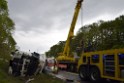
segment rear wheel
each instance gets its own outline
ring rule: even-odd
[[[86,67],[82,66],[79,68],[79,76],[81,79],[82,80],[86,80],[87,78],[87,76]]]
[[[98,68],[92,68],[90,73],[90,77],[91,81],[95,82],[99,82],[101,79],[100,72]]]

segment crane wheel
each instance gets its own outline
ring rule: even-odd
[[[95,67],[91,68],[90,72],[91,70],[90,74],[90,78],[92,82],[99,82],[101,80],[100,73],[99,69]]]
[[[79,76],[81,79],[82,80],[86,80],[87,78],[87,74],[86,67],[82,66],[79,68]]]

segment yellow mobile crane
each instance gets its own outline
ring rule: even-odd
[[[72,22],[70,28],[67,39],[65,45],[63,53],[60,54],[57,58],[59,64],[63,64],[66,65],[67,69],[72,70],[70,71],[75,71],[76,65],[77,64],[73,55],[70,54],[70,44],[71,40],[74,35],[74,30],[76,23],[79,13],[83,0],[78,0],[75,10]]]

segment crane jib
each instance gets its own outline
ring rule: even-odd
[[[74,31],[77,20],[81,6],[81,4],[83,0],[78,0],[78,2],[75,8],[74,14],[70,28],[68,36],[66,42],[63,53],[63,56],[70,56],[68,55],[70,52],[71,51],[67,49],[70,49],[70,45],[71,39],[74,35]]]

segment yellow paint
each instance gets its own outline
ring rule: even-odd
[[[123,67],[124,69],[124,63],[123,65],[119,65],[119,59],[118,54],[120,53],[124,54],[124,49],[116,49],[112,50],[108,50],[102,51],[90,52],[84,53],[82,54],[80,59],[79,60],[77,68],[80,69],[78,68],[82,65],[86,65],[87,63],[87,57],[90,57],[91,58],[90,65],[94,65],[98,67],[101,73],[101,77],[104,78],[112,79],[122,81],[124,81],[124,78],[121,78],[121,70],[119,70]],[[114,60],[115,66],[114,64],[115,71],[115,75],[113,76],[109,76],[105,74],[104,75],[104,71],[103,67],[104,69],[103,64],[103,55],[105,55],[109,56],[114,55]],[[94,55],[97,54],[99,55],[99,62],[97,63],[93,63],[92,60],[92,55]],[[83,63],[83,56],[86,56],[86,63]]]

